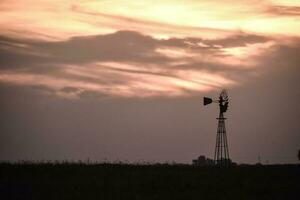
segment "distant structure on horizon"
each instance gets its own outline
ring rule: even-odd
[[[196,159],[192,160],[192,165],[201,167],[208,166],[214,166],[215,164],[214,165],[214,160],[206,157],[207,156],[201,155]],[[228,162],[229,162],[228,164],[232,166],[237,166],[237,163],[233,162],[229,159]]]
[[[200,156],[196,159],[192,160],[192,164],[195,166],[213,166],[214,164],[214,160],[209,158],[207,158],[203,155]]]
[[[219,100],[214,100],[205,96],[203,99],[204,106],[214,102],[219,104],[219,108],[220,110],[218,119],[217,117],[218,123],[218,125],[217,132],[215,150],[214,159],[214,165],[223,166],[229,166],[231,162],[229,155],[228,145],[226,133],[225,122],[224,113],[227,111],[229,102],[228,94],[227,94],[226,90],[222,90],[222,91],[219,96]]]

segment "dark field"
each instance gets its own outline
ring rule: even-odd
[[[88,165],[82,164],[0,164],[0,190],[1,194],[0,199],[144,199],[223,199],[300,199],[300,167],[295,165],[261,166],[241,166],[224,169],[209,167],[195,167],[187,165],[135,165],[113,164],[92,164]]]

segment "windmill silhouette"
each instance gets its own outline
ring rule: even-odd
[[[228,94],[227,94],[226,90],[222,90],[222,91],[219,96],[219,99],[215,100],[212,99],[208,97],[204,97],[203,100],[204,106],[213,103],[218,103],[220,112],[219,113],[219,117],[217,118],[218,122],[217,134],[216,139],[215,151],[214,158],[214,165],[223,166],[229,166],[231,162],[229,156],[228,144],[227,139],[226,133],[225,122],[224,113],[227,111],[229,102]]]

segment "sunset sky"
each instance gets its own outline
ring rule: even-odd
[[[230,107],[226,115],[230,157],[237,162],[256,163],[259,156],[264,163],[297,163],[297,152],[300,147],[300,65],[300,0],[249,0],[245,1],[229,0],[142,0],[138,1],[128,0],[0,0],[0,100],[1,104],[0,125],[1,130],[0,145],[0,160],[74,160],[83,159],[137,162],[145,161],[154,162],[173,161],[187,163],[202,154],[212,158],[214,151],[216,128],[217,105],[202,106],[202,96],[217,97],[222,88],[227,88],[230,98]]]

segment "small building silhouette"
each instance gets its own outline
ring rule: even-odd
[[[192,165],[197,166],[215,166],[213,165],[217,166],[221,164],[219,163],[214,163],[214,160],[213,159],[207,158],[203,155],[200,156],[196,159],[192,160]],[[231,161],[231,159],[229,159],[226,161],[228,164],[228,166],[237,166],[237,163]],[[225,164],[225,159],[223,161]]]
[[[213,159],[207,158],[203,155],[200,156],[196,159],[192,160],[192,164],[195,166],[213,166],[214,164],[214,163]]]

